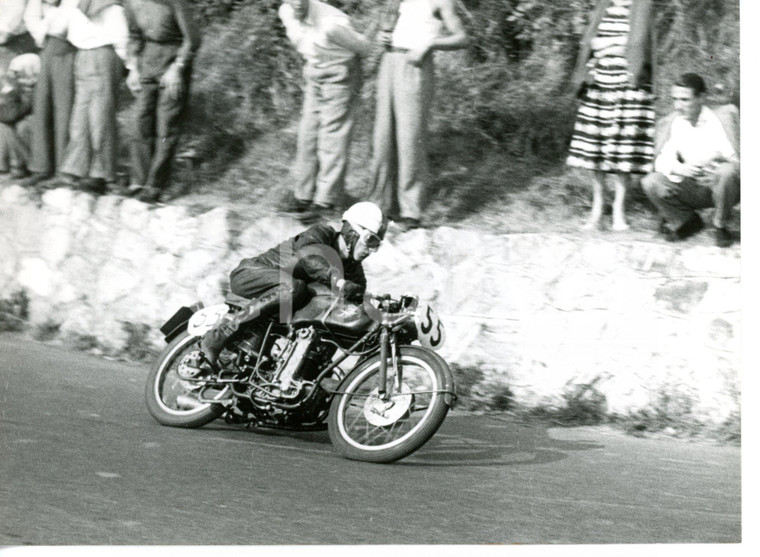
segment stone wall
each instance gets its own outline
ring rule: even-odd
[[[472,392],[487,393],[508,387],[517,401],[526,406],[558,403],[573,385],[591,384],[606,397],[609,411],[623,414],[677,400],[688,406],[692,415],[708,423],[719,423],[738,408],[741,330],[740,250],[689,245],[679,246],[633,241],[608,241],[548,234],[499,235],[444,227],[398,234],[391,229],[388,242],[365,264],[372,293],[416,293],[440,312],[447,327],[447,343],[441,355],[461,368],[477,369],[482,375]],[[156,207],[115,196],[96,197],[62,188],[33,199],[18,185],[0,188],[0,300],[23,288],[29,296],[32,324],[60,326],[61,335],[88,335],[116,353],[129,341],[129,323],[150,326],[150,342],[159,348],[164,343],[157,329],[179,306],[202,300],[208,304],[222,301],[228,273],[240,259],[268,248],[302,228],[294,219],[276,216],[265,218],[240,231],[232,230],[227,210],[219,208],[194,216],[183,206]]]

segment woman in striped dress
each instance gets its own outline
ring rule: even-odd
[[[652,170],[655,117],[652,94],[654,57],[652,0],[598,0],[591,21],[583,39],[572,81],[574,93],[581,98],[567,163],[571,166],[587,169],[593,173],[593,198],[591,215],[584,228],[590,229],[599,227],[604,207],[605,186],[608,181],[614,186],[615,194],[613,205],[613,230],[624,230],[628,228],[625,218],[625,195],[633,174],[647,174]]]

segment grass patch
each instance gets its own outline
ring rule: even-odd
[[[450,363],[449,365],[455,379],[456,390],[458,399],[458,405],[468,410],[473,403],[473,387],[483,379],[483,374],[478,368],[470,366],[464,366],[454,363]]]
[[[704,430],[704,424],[693,415],[693,397],[677,389],[663,387],[656,393],[653,401],[648,408],[634,412],[622,420],[622,425],[627,432],[635,435],[664,432],[676,434],[680,436],[693,437]]]
[[[545,404],[527,409],[522,409],[520,413],[527,417],[550,421],[556,425],[570,426],[602,424],[610,421],[606,397],[597,387],[598,383],[603,379],[600,375],[586,383],[567,383],[561,397],[561,402],[554,404]]]
[[[514,394],[510,387],[505,383],[494,384],[489,382],[483,383],[484,375],[479,368],[472,366],[462,366],[455,363],[449,363],[450,367],[454,376],[458,398],[458,407],[470,411],[491,411],[500,412],[512,410],[515,405],[515,399]]]
[[[66,344],[75,350],[86,352],[100,349],[100,343],[94,335],[76,333],[71,335]]]
[[[36,340],[43,342],[47,342],[53,340],[60,334],[61,324],[52,320],[48,320],[43,323],[36,326],[34,331],[33,338]]]
[[[125,346],[122,352],[127,359],[138,362],[145,362],[151,360],[157,355],[157,351],[153,347],[149,339],[149,334],[152,328],[148,324],[140,323],[122,322],[123,327],[128,336]]]
[[[29,298],[25,290],[18,290],[6,299],[0,299],[0,332],[17,332],[25,330],[28,324],[29,312]]]

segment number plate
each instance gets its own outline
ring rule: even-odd
[[[201,336],[211,329],[219,320],[223,316],[229,312],[229,307],[225,304],[217,304],[201,309],[193,314],[188,323],[188,331],[191,336]]]
[[[434,310],[428,304],[421,304],[417,309],[414,317],[419,341],[423,347],[434,350],[440,349],[443,345],[445,341],[445,330],[442,322]]]

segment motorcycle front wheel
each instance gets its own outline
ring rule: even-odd
[[[202,378],[195,367],[199,362],[199,339],[184,332],[171,342],[160,355],[149,373],[145,391],[146,405],[151,415],[161,424],[175,427],[196,428],[211,422],[223,413],[224,407],[220,404],[207,402],[208,399],[221,400],[228,394],[228,388],[212,390],[202,388],[200,383],[186,380]]]
[[[389,463],[408,456],[425,444],[435,433],[446,417],[448,410],[443,391],[446,384],[445,362],[427,350],[419,347],[405,346],[399,348],[398,361],[402,368],[402,382],[396,386],[389,358],[386,389],[389,396],[384,399],[379,393],[380,381],[379,377],[380,359],[379,355],[365,362],[349,374],[342,382],[331,403],[328,429],[331,440],[337,451],[346,458],[377,463]]]

